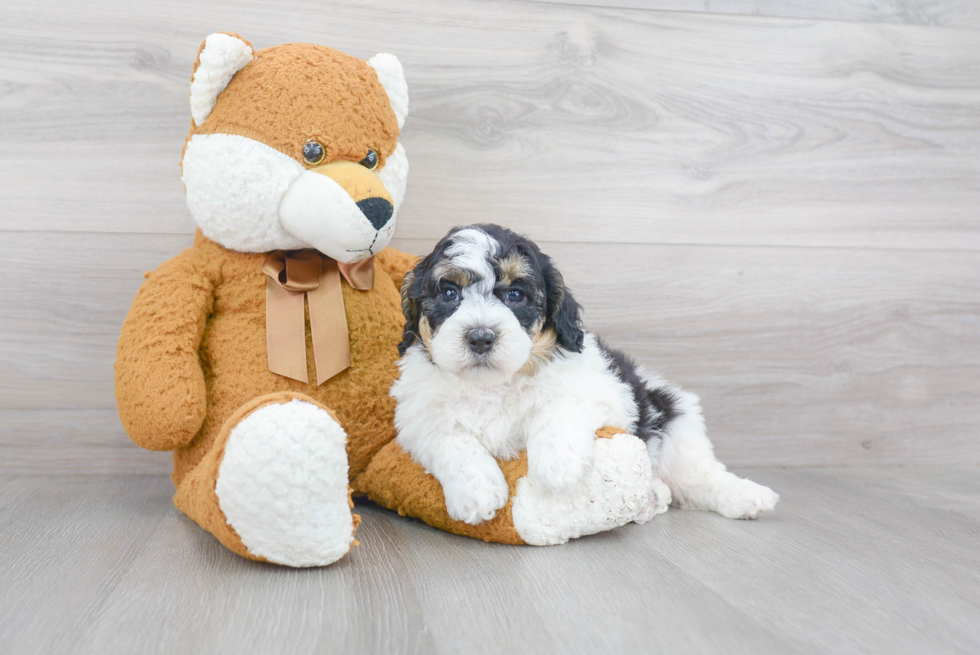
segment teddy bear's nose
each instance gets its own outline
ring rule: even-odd
[[[387,224],[393,215],[393,204],[386,199],[378,197],[371,197],[360,200],[356,204],[357,206],[376,230],[379,230]]]

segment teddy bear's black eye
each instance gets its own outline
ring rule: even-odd
[[[370,170],[374,170],[377,166],[379,161],[377,153],[373,149],[369,149],[367,155],[359,163],[364,166]]]
[[[309,140],[304,144],[303,151],[303,155],[304,159],[308,164],[313,165],[319,164],[325,157],[325,150],[321,144],[314,140]]]

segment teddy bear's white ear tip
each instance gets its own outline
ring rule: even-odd
[[[250,44],[235,35],[223,33],[213,33],[206,38],[198,58],[198,66],[192,78],[190,98],[191,111],[195,125],[200,125],[207,119],[214,107],[218,96],[226,87],[233,76],[253,59],[254,53]]]
[[[402,65],[396,56],[388,53],[379,53],[367,61],[368,65],[375,69],[379,80],[386,92],[396,117],[399,129],[403,127],[406,118],[408,114],[408,89]]]

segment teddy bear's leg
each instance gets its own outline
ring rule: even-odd
[[[599,431],[595,446],[593,467],[578,488],[564,493],[554,493],[546,489],[536,488],[526,476],[518,482],[512,510],[515,527],[526,543],[534,545],[548,545],[564,543],[570,539],[607,530],[633,522],[644,523],[663,511],[658,509],[657,487],[646,446],[641,440],[634,436],[613,428],[605,428]]]
[[[580,487],[566,493],[557,493],[535,486],[527,479],[527,453],[514,460],[498,462],[510,489],[510,500],[491,520],[473,526],[449,517],[441,485],[394,442],[387,445],[375,457],[366,470],[353,481],[355,489],[381,505],[424,521],[433,526],[456,534],[500,543],[542,545],[560,544],[577,537],[611,529],[633,521],[644,522],[664,510],[669,502],[669,491],[655,479],[646,446],[640,439],[614,428],[604,428],[597,433],[594,465]]]
[[[218,538],[225,546],[244,557],[298,567],[327,565],[341,558],[350,550],[359,518],[351,513],[345,431],[326,408],[302,394],[283,392],[257,398],[239,409],[224,425],[209,454],[181,481],[174,499],[179,509]]]

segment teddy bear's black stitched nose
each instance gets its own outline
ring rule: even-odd
[[[393,205],[388,200],[378,197],[371,197],[359,201],[355,203],[375,229],[379,230],[387,224],[393,215]]]

